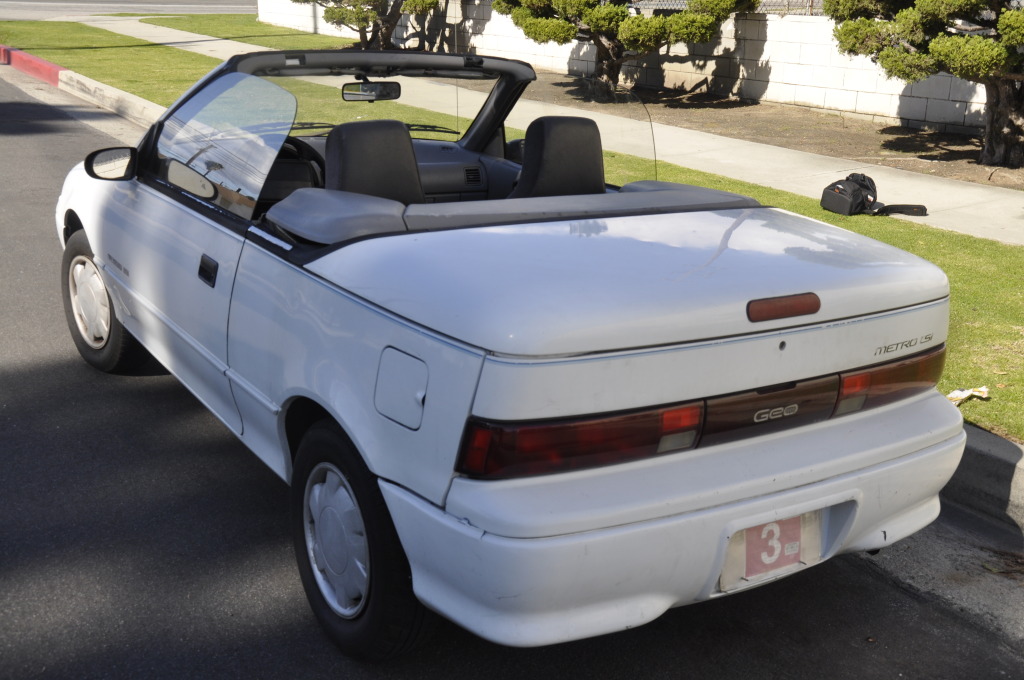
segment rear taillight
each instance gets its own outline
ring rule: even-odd
[[[457,471],[473,477],[500,478],[527,476],[614,464],[691,448],[696,444],[703,419],[703,404],[699,402],[648,411],[595,418],[552,421],[526,424],[486,422],[474,419],[467,425]]]
[[[942,375],[945,357],[945,345],[937,349],[895,362],[840,375],[840,391],[833,417],[885,405],[934,388]]]
[[[707,398],[703,400],[651,410],[581,418],[522,423],[495,422],[471,418],[465,430],[456,471],[473,478],[498,479],[529,476],[598,467],[750,438],[888,404],[933,389],[941,376],[945,355],[945,346],[909,358],[838,375],[825,376],[749,392]]]

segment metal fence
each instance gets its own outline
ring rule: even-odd
[[[818,16],[823,15],[822,4],[824,0],[760,0],[757,7],[756,12],[760,13],[782,15],[811,15]],[[681,10],[687,8],[688,0],[634,0],[631,5],[644,14]]]
[[[809,15],[819,16],[823,15],[823,0],[760,0],[756,11],[760,13],[784,15]]]

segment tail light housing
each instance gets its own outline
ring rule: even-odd
[[[941,377],[945,360],[945,346],[906,359],[840,375],[840,391],[833,417],[881,406],[927,391],[935,387]]]
[[[534,423],[501,423],[472,419],[468,423],[458,464],[458,471],[474,477],[497,478],[520,477],[614,464],[691,448],[697,443],[703,418],[703,402],[698,402],[647,411],[592,418],[546,421]]]
[[[579,418],[529,422],[496,422],[472,417],[467,424],[456,467],[457,472],[478,479],[505,479],[554,473],[616,464],[764,435],[878,407],[933,389],[941,376],[945,358],[945,345],[914,356],[862,369],[737,394],[717,396],[695,401],[647,410]]]

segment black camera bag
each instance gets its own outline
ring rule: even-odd
[[[852,173],[846,179],[831,183],[823,191],[820,204],[824,209],[843,215],[870,214],[875,215],[904,214],[920,216],[928,215],[926,206],[911,204],[885,205],[877,202],[877,192],[875,183],[869,176],[859,173]]]

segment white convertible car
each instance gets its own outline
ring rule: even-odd
[[[297,565],[313,611],[333,640],[350,655],[378,659],[404,652],[418,639],[431,609],[490,641],[519,646],[544,645],[636,627],[674,607],[743,591],[848,552],[880,549],[926,526],[939,513],[939,492],[958,465],[965,439],[959,412],[934,389],[944,364],[949,292],[946,275],[930,263],[879,242],[730,193],[652,180],[651,127],[616,103],[567,115],[523,94],[536,74],[524,63],[476,56],[329,51],[253,53],[228,60],[186,93],[133,148],[101,149],[70,173],[55,211],[63,256],[63,292],[71,334],[84,359],[102,371],[128,371],[151,353],[290,486]]]

